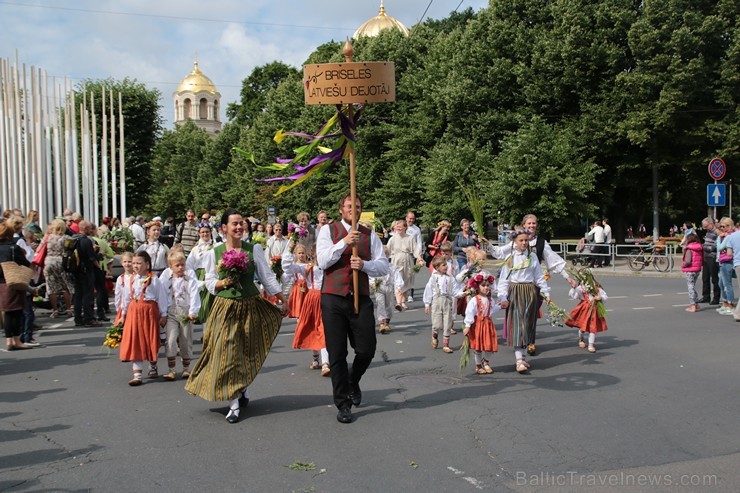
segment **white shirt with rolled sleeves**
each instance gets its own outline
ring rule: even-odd
[[[439,289],[438,291],[440,296],[455,298],[461,297],[464,293],[465,288],[452,275],[446,274],[442,275],[435,271],[431,275],[425,287],[423,297],[423,301],[426,307],[430,307],[435,293],[435,283]]]
[[[591,301],[593,297],[589,295],[583,287],[580,285],[575,288],[571,288],[569,291],[569,298],[580,301],[586,299]],[[598,291],[598,296],[600,296],[602,301],[606,301],[608,298],[604,290],[600,288]]]
[[[166,317],[168,309],[168,293],[164,288],[163,284],[156,275],[151,274],[150,283],[145,289],[143,301],[156,301],[158,306],[160,317]],[[133,291],[134,299],[141,300],[141,294],[144,289],[144,283],[147,276],[135,275],[124,279],[121,301],[121,311],[124,318],[132,300],[131,295],[131,286],[133,282]]]
[[[545,241],[543,253],[543,264],[551,274],[561,274],[564,279],[569,279],[570,277],[565,269],[567,265],[564,259],[552,250],[549,242]],[[511,241],[503,246],[495,246],[486,242],[486,251],[495,258],[499,259],[503,259],[509,256],[513,249]],[[537,238],[530,239],[530,246],[532,253],[536,256],[535,250]]]
[[[265,291],[269,296],[273,296],[282,291],[282,289],[265,256],[264,251],[261,245],[255,243],[249,261],[254,263],[256,273]],[[209,250],[203,258],[203,267],[206,273],[205,282],[205,288],[215,296],[217,293],[216,284],[220,280],[216,267],[215,252],[214,249]]]
[[[478,306],[477,297],[472,297],[468,302],[466,307],[464,321],[465,328],[469,328],[475,323],[475,318],[478,314]],[[501,309],[500,305],[491,298],[481,297],[485,307],[483,308],[484,314],[490,318],[492,315]]]
[[[331,228],[327,227],[322,227],[319,231],[317,239],[317,263],[324,270],[326,270],[337,262],[346,248],[353,248],[340,239],[337,243],[333,243],[331,236]],[[371,259],[363,262],[362,272],[364,272],[370,277],[384,277],[389,271],[389,263],[383,250],[383,246],[379,238],[376,234],[370,233],[370,241]],[[342,220],[341,223],[348,233],[351,229],[351,225]]]
[[[532,251],[528,256],[525,252],[514,251],[512,267],[516,268],[526,262],[528,258],[532,258],[532,263],[526,268],[517,270],[513,270],[509,268],[506,261],[502,267],[499,279],[498,288],[498,297],[501,302],[507,301],[509,284],[514,283],[533,283],[540,288],[542,296],[549,297],[550,289],[546,281],[536,254]]]

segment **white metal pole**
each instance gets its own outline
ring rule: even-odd
[[[125,153],[124,148],[125,144],[124,133],[124,122],[122,110],[122,95],[120,91],[118,94],[118,101],[119,129],[120,133],[119,154],[119,160],[121,200],[121,212],[124,217],[127,211],[126,198],[125,173]]]

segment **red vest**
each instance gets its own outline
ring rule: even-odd
[[[345,248],[339,260],[324,271],[324,279],[322,289],[322,293],[331,294],[342,296],[347,296],[353,293],[353,271],[350,266],[350,259],[352,255],[352,248]],[[357,230],[361,233],[358,248],[358,256],[363,260],[368,262],[371,258],[371,235],[373,232],[363,226],[359,226]],[[325,227],[329,227],[332,242],[335,244],[343,239],[348,234],[344,226],[341,221],[337,221]],[[369,281],[368,276],[365,272],[359,271],[359,294],[363,296],[369,296]]]

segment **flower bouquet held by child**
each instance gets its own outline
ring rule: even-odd
[[[596,333],[606,331],[608,327],[605,319],[606,315],[606,309],[603,302],[607,299],[606,293],[595,279],[589,269],[585,269],[575,272],[571,272],[571,289],[569,294],[571,298],[580,301],[576,307],[571,311],[570,316],[565,322],[570,327],[578,328],[578,344],[580,348],[588,348],[589,353],[596,353],[595,342]],[[587,332],[589,336],[587,347],[583,337]]]

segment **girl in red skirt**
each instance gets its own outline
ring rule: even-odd
[[[294,263],[294,256],[288,253],[283,258],[283,268],[298,270],[305,273],[307,292],[302,302],[292,348],[297,349],[312,349],[313,357],[310,369],[321,369],[321,375],[326,377],[330,376],[330,371],[321,312],[321,291],[323,283],[323,271],[318,265]],[[314,259],[316,252],[312,252]]]
[[[307,286],[306,277],[308,265],[307,262],[307,251],[305,246],[301,244],[297,244],[292,254],[289,250],[284,254],[282,259],[283,267],[283,283],[289,282],[293,278],[294,282],[288,297],[288,318],[299,318],[303,302],[308,290]],[[294,256],[296,263],[292,260]],[[288,256],[291,260],[287,261]]]
[[[165,327],[167,320],[168,301],[167,294],[158,278],[150,270],[151,260],[147,252],[143,250],[134,254],[132,261],[134,276],[125,278],[121,303],[121,316],[124,323],[124,328],[120,348],[120,357],[121,361],[133,363],[133,379],[129,381],[129,385],[137,386],[142,384],[142,373],[144,361],[150,361],[149,378],[156,378],[158,374],[156,365],[159,346],[165,339]]]
[[[469,279],[468,286],[475,290],[475,295],[470,298],[466,306],[463,333],[469,340],[470,347],[474,352],[476,367],[476,373],[480,375],[494,373],[490,364],[492,354],[498,350],[497,336],[492,316],[500,307],[492,298],[491,292],[495,285],[494,277],[485,270]]]
[[[605,319],[599,312],[597,304],[600,300],[602,303],[607,300],[607,296],[605,292],[598,283],[594,280],[596,290],[598,290],[598,294],[594,296],[581,284],[576,280],[571,278],[569,281],[573,287],[569,293],[571,299],[580,300],[579,304],[570,312],[570,318],[565,320],[566,325],[579,329],[578,336],[578,344],[580,348],[587,348],[584,338],[584,334],[588,333],[588,350],[591,354],[596,352],[595,345],[595,341],[596,333],[606,331],[608,327]]]

